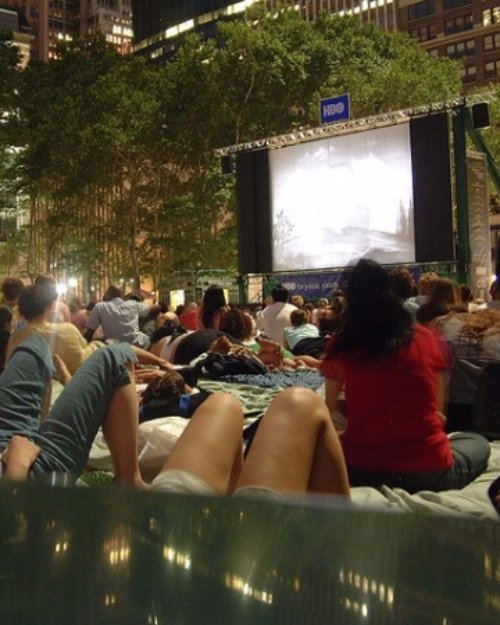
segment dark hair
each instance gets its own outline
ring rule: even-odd
[[[6,301],[11,302],[15,301],[18,298],[21,291],[24,286],[23,282],[18,278],[7,278],[2,282],[1,290],[3,294]]]
[[[430,291],[428,302],[419,307],[416,314],[417,321],[423,324],[427,324],[438,317],[447,314],[451,310],[459,308],[457,302],[457,296],[456,285],[450,280],[446,278],[439,278],[432,283],[432,287]],[[464,310],[462,306],[461,310]]]
[[[151,381],[143,392],[142,398],[144,405],[154,399],[166,399],[172,397],[179,397],[186,392],[186,384],[181,374],[173,370],[166,372],[162,377],[156,378]]]
[[[52,275],[46,274],[41,274],[36,277],[34,281],[34,285],[42,287],[50,287],[54,289],[56,288],[56,280]]]
[[[292,326],[297,327],[306,324],[308,320],[307,312],[302,309],[298,309],[292,311],[290,315],[290,319]]]
[[[119,287],[115,285],[109,285],[103,297],[103,301],[109,301],[116,298],[121,298],[123,294],[122,289]]]
[[[54,277],[50,275],[39,275],[34,279],[34,284],[39,290],[43,290],[48,293],[48,297],[53,297],[53,300],[57,299],[56,281]]]
[[[5,365],[5,359],[7,348],[8,342],[10,337],[10,333],[5,327],[6,324],[12,321],[13,316],[11,310],[6,306],[0,306],[0,374],[3,370]]]
[[[13,316],[10,308],[4,305],[0,305],[0,335],[6,332],[5,327],[6,324],[12,321]]]
[[[233,306],[230,310],[224,311],[221,316],[219,329],[224,332],[230,335],[234,338],[240,340],[248,339],[251,336],[253,327],[250,316],[237,307]]]
[[[335,340],[328,345],[327,356],[352,352],[360,348],[370,357],[375,359],[396,352],[412,340],[412,318],[398,301],[390,287],[387,273],[377,262],[367,259],[361,259],[351,273],[346,295],[347,305],[344,315],[343,326]]]
[[[206,329],[214,328],[214,318],[217,312],[218,312],[227,305],[223,289],[217,285],[210,285],[204,293],[200,314],[201,326]]]
[[[271,293],[272,299],[273,297],[274,302],[287,302],[289,294],[289,291],[284,287],[280,285],[272,289]]]
[[[471,286],[467,284],[463,283],[459,285],[460,298],[461,302],[466,303],[473,301],[474,297],[473,291]]]
[[[408,299],[412,295],[415,284],[413,277],[410,271],[403,267],[398,267],[389,272],[389,283],[397,298],[404,300]]]
[[[124,297],[125,300],[133,300],[138,302],[142,302],[144,301],[144,297],[140,292],[134,291],[126,294]],[[117,296],[115,297],[119,297],[121,296]]]
[[[45,285],[35,284],[23,288],[20,294],[18,305],[20,314],[28,321],[30,321],[42,315],[47,311],[57,298],[57,294],[55,290],[48,288]]]
[[[496,299],[500,299],[500,279],[498,276],[491,284],[490,286],[489,293],[492,299],[494,300]]]

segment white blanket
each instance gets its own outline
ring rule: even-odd
[[[500,441],[496,441],[491,444],[491,454],[487,470],[473,482],[461,490],[450,490],[437,493],[429,491],[424,491],[411,495],[402,489],[382,487],[381,491],[367,487],[357,487],[352,489],[352,498],[354,503],[361,508],[368,509],[388,509],[412,512],[466,516],[478,518],[488,518],[499,521],[500,519],[489,499],[487,492],[489,486],[493,480],[500,476]]]

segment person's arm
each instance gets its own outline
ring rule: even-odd
[[[149,365],[154,365],[166,370],[168,369],[172,369],[173,367],[172,363],[164,359],[160,358],[151,352],[145,350],[136,346],[132,345],[131,346],[137,357],[140,364]]]
[[[337,406],[338,399],[343,387],[343,381],[337,379],[331,378],[327,378],[325,384],[325,400],[331,415],[334,412]]]
[[[87,328],[83,336],[87,342],[91,342],[92,341],[95,330],[90,328]]]
[[[16,435],[12,437],[2,456],[2,462],[4,466],[4,476],[9,479],[16,480],[26,480],[30,469],[41,451],[40,447],[25,437]]]
[[[446,372],[439,372],[436,376],[436,411],[439,417],[446,423],[447,419],[446,415],[444,414],[445,410],[446,400],[446,382],[445,380]]]
[[[292,351],[288,340],[288,334],[287,329],[289,328],[285,327],[283,331],[283,347],[289,351]]]

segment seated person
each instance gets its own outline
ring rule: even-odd
[[[135,355],[129,344],[106,346],[87,360],[68,383],[55,403],[47,420],[40,424],[38,419],[43,393],[52,376],[52,364],[47,343],[37,335],[30,337],[16,349],[0,381],[0,446],[5,477],[15,479],[41,476],[52,471],[66,472],[76,478],[85,466],[93,439],[101,425],[112,455],[117,479],[122,483],[145,488],[137,460],[137,403],[134,383],[130,375]],[[318,395],[306,389],[287,389],[276,397],[261,422],[246,459],[243,463],[242,436],[243,417],[241,407],[234,398],[223,393],[214,393],[197,409],[152,486],[157,491],[207,494],[223,494],[234,492],[280,497],[278,493],[291,494],[310,492],[349,495],[349,488],[343,455],[325,403]]]
[[[47,321],[54,323],[65,322],[71,322],[69,306],[57,296],[57,284],[55,278],[51,275],[38,275],[34,281],[34,285],[42,289],[46,289],[50,292],[56,292],[56,299],[53,303],[52,309],[48,312],[46,317]]]
[[[82,305],[80,300],[76,296],[69,298],[68,305],[70,313],[70,321],[80,332],[83,336],[86,330],[86,323],[88,315],[87,309]]]
[[[294,368],[299,367],[319,367],[320,361],[316,358],[307,356],[301,357],[297,357],[290,351],[272,340],[259,336],[253,337],[253,325],[251,315],[236,307],[232,306],[222,314],[220,322],[220,329],[229,335],[230,340],[235,340],[241,343],[255,352],[259,358],[265,365],[276,368],[287,367]]]
[[[317,317],[317,324],[321,336],[327,337],[339,330],[343,322],[343,316],[346,304],[344,295],[342,291],[337,289],[333,294],[330,303],[324,309],[318,310]]]
[[[199,312],[198,319],[198,329],[213,329],[218,330],[221,315],[227,308],[227,304],[224,291],[219,285],[210,285],[204,293]]]
[[[399,301],[402,305],[410,314],[415,321],[416,318],[416,314],[419,308],[419,306],[412,296],[416,287],[416,286],[412,273],[405,267],[397,267],[389,272],[389,280],[390,286]]]
[[[149,349],[151,345],[150,337],[139,329],[139,316],[148,314],[149,306],[132,298],[124,299],[122,289],[111,284],[104,295],[103,301],[96,303],[89,314],[86,325],[85,338],[90,341],[98,327],[101,326],[105,339],[113,339],[120,342],[130,343],[144,349]]]
[[[345,391],[345,411],[347,426],[341,438],[352,485],[401,487],[411,493],[420,490],[436,491],[463,487],[483,472],[487,465],[490,449],[488,442],[478,434],[467,432],[448,438],[445,431],[444,400],[444,375],[449,367],[449,359],[434,331],[413,321],[409,313],[403,308],[391,289],[386,271],[374,261],[362,259],[351,272],[347,295],[347,305],[343,328],[330,340],[321,370],[326,380],[326,399],[330,410],[334,412],[341,390]]]
[[[288,302],[288,290],[282,286],[277,286],[272,289],[270,302],[260,314],[257,319],[257,325],[259,330],[268,338],[282,345],[283,343],[283,329],[290,324],[290,313],[298,308]]]
[[[449,385],[447,414],[448,418],[447,426],[449,431],[467,429],[473,429],[473,420],[474,408],[481,378],[485,365],[489,362],[500,362],[500,311],[492,309],[481,309],[473,312],[461,313],[451,312],[436,319],[436,325],[442,336],[450,348],[453,356],[453,363]]]
[[[421,305],[416,312],[416,322],[426,325],[430,324],[439,317],[453,310],[463,312],[467,309],[459,303],[458,292],[458,286],[452,281],[446,278],[439,278],[432,283],[427,302]]]
[[[18,300],[21,292],[24,287],[24,283],[18,278],[5,278],[0,288],[0,303],[10,309],[13,316],[13,327],[18,323]]]
[[[190,302],[185,309],[179,316],[179,323],[185,327],[189,330],[194,331],[198,329],[199,325],[199,317],[198,306],[196,302]]]
[[[43,337],[50,345],[53,353],[59,355],[71,373],[75,372],[82,363],[94,352],[103,345],[99,342],[88,343],[73,323],[65,322],[53,323],[46,320],[47,315],[51,313],[57,295],[55,291],[35,285],[24,287],[20,295],[18,307],[20,315],[24,318],[27,324],[19,330],[14,331],[9,340],[6,357],[8,361],[14,349],[30,335],[37,334]]]

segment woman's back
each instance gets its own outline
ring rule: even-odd
[[[415,328],[412,340],[397,351],[375,360],[366,357],[364,350],[360,348],[350,353],[332,357],[327,354],[321,370],[327,378],[343,379],[345,386],[347,428],[342,440],[348,463],[358,467],[373,470],[416,471],[438,470],[451,466],[450,450],[442,421],[437,413],[436,376],[439,371],[447,368],[448,364],[438,340],[432,331],[420,326]]]

